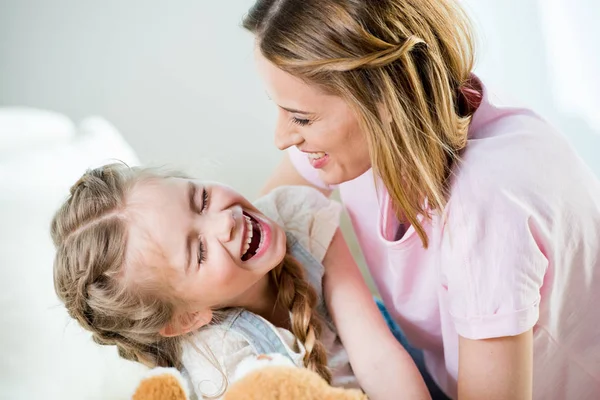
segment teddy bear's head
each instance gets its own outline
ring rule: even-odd
[[[336,388],[332,387],[316,373],[304,368],[298,368],[283,356],[276,354],[270,355],[261,355],[251,359],[247,359],[238,366],[236,376],[224,395],[222,400],[367,400],[367,396],[359,390]],[[178,371],[172,368],[154,368],[150,373],[139,385],[132,399],[137,400],[190,400],[186,382]]]
[[[304,368],[298,368],[281,355],[260,355],[254,360],[245,360],[238,368],[238,375],[235,382],[229,387],[223,398],[225,400],[350,400],[367,400],[367,396],[361,390],[337,388],[332,387],[316,373]]]

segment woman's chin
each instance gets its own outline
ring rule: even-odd
[[[329,172],[319,171],[319,177],[321,181],[325,184],[329,186],[338,185],[345,182],[352,180],[360,175],[355,176],[351,176],[347,174],[336,173],[335,171]]]
[[[343,169],[345,168],[336,168],[332,165],[333,168],[325,170],[319,170],[318,175],[322,182],[329,186],[338,185],[346,182],[351,181],[361,176],[365,173],[370,169],[370,165],[367,165],[361,168]]]

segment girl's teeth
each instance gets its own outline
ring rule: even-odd
[[[246,223],[247,227],[246,232],[247,233],[246,238],[246,242],[249,243],[250,243],[251,240],[253,235],[253,231],[252,224],[251,220],[247,217],[245,217],[246,219]]]
[[[318,152],[314,153],[307,153],[308,158],[311,159],[316,160],[314,159],[319,159],[325,156],[327,154],[324,152]]]
[[[242,254],[244,254],[248,251],[253,235],[253,230],[251,221],[249,217],[245,216],[244,216],[246,223],[246,236]]]

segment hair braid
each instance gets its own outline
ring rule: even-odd
[[[315,60],[299,60],[288,61],[288,65],[293,68],[303,69],[310,67],[312,73],[343,72],[361,69],[374,69],[384,67],[404,57],[412,51],[416,46],[421,45],[426,46],[425,41],[415,36],[409,36],[402,44],[393,44],[385,42],[378,43],[379,47],[383,48],[359,57],[345,57],[329,59]]]
[[[163,299],[150,299],[138,291],[128,290],[119,277],[125,262],[125,252],[127,245],[127,225],[121,216],[127,192],[136,182],[151,174],[142,170],[133,169],[121,164],[112,164],[86,172],[71,189],[71,195],[55,215],[51,225],[51,235],[57,250],[54,263],[54,284],[57,295],[64,304],[69,314],[85,329],[91,332],[96,343],[103,345],[116,345],[121,357],[151,366],[180,367],[180,338],[168,338],[160,336],[159,331],[174,316],[174,305]]]
[[[291,326],[292,332],[305,347],[306,352],[303,360],[305,367],[316,372],[328,382],[331,382],[331,374],[327,366],[327,356],[325,348],[320,340],[321,328],[321,320],[316,310],[318,302],[316,293],[305,278],[302,266],[288,253],[285,257],[282,265],[273,271],[273,276],[278,292],[277,302],[291,311]]]

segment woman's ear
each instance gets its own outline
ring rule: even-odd
[[[203,310],[205,311],[187,312],[178,314],[159,331],[159,334],[164,337],[171,337],[180,336],[196,330],[210,323],[213,317],[213,312],[210,310]]]
[[[387,108],[383,103],[378,103],[378,110],[380,117],[381,121],[386,124],[391,124],[392,122],[392,118],[391,114]]]

